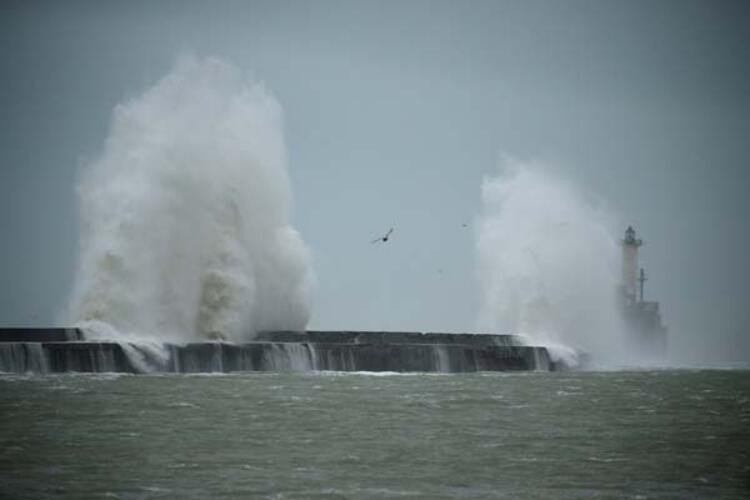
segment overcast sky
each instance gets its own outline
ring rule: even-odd
[[[479,305],[472,222],[479,212],[481,177],[495,173],[502,153],[544,163],[605,201],[624,224],[633,224],[646,242],[641,257],[649,275],[647,298],[661,301],[674,356],[693,359],[750,361],[749,227],[747,193],[750,188],[750,5],[746,2],[692,1],[344,2],[35,2],[0,2],[0,282],[0,324],[45,325],[57,321],[72,284],[78,242],[75,186],[80,165],[101,151],[114,105],[141,93],[169,71],[181,52],[227,59],[265,82],[282,104],[295,202],[294,223],[313,252],[318,280],[312,327],[338,329],[473,330]],[[389,245],[369,245],[369,240],[392,225],[396,228]]]

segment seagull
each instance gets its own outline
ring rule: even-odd
[[[388,241],[390,236],[393,231],[393,230],[392,226],[385,235],[381,237],[379,237],[371,241],[371,244],[382,242],[384,243]]]

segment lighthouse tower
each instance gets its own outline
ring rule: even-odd
[[[628,226],[623,240],[621,240],[622,252],[622,279],[621,283],[623,287],[622,293],[627,304],[631,304],[635,303],[636,299],[638,275],[638,250],[642,243],[642,239],[637,239],[635,231],[632,226]]]
[[[637,238],[635,230],[629,225],[621,242],[622,252],[622,275],[619,287],[620,309],[634,347],[646,359],[654,359],[662,357],[666,353],[667,329],[662,323],[658,302],[644,300],[644,285],[647,278],[643,269],[639,268],[638,255],[639,247],[643,244],[642,240]]]

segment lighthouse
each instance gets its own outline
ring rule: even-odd
[[[636,232],[632,226],[628,226],[621,241],[622,253],[622,274],[619,289],[620,309],[632,341],[640,353],[652,358],[664,356],[666,349],[666,342],[667,328],[662,324],[659,303],[654,301],[645,301],[644,296],[644,285],[647,280],[644,269],[639,267],[638,253],[643,241],[637,237]]]
[[[625,237],[621,240],[622,252],[622,280],[624,299],[631,304],[636,301],[636,295],[637,291],[636,284],[638,280],[638,250],[642,243],[641,239],[636,238],[636,231],[629,225],[625,233]]]

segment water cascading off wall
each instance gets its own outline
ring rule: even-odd
[[[78,187],[80,207],[80,253],[76,278],[69,305],[69,319],[93,337],[129,337],[176,341],[211,339],[245,340],[261,330],[303,330],[309,318],[313,276],[309,251],[290,223],[291,191],[287,172],[281,107],[262,85],[249,80],[240,70],[218,59],[182,58],[168,75],[139,97],[120,104],[114,110],[109,135],[100,156],[84,168]]]

